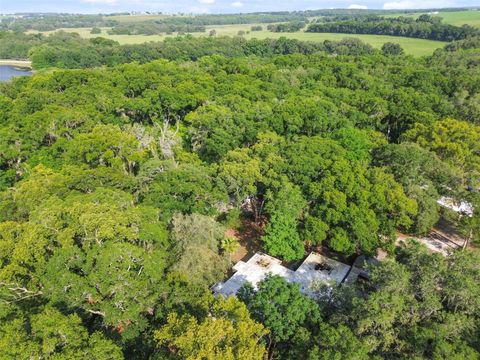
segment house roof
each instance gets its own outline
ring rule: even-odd
[[[473,216],[473,205],[465,201],[460,201],[460,202],[450,197],[448,197],[442,196],[438,201],[437,199],[437,203],[442,206],[450,209],[460,214],[463,214],[468,216],[471,217]]]
[[[281,276],[288,282],[299,283],[301,291],[307,294],[312,293],[312,285],[319,283],[342,283],[350,271],[350,266],[316,253],[312,252],[304,261],[296,271],[291,270],[282,265],[280,260],[262,253],[257,253],[246,262],[239,261],[233,268],[236,272],[225,282],[216,284],[212,289],[215,293],[225,296],[235,295],[240,288],[247,282],[251,283],[254,288],[269,274]]]

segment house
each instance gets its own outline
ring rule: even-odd
[[[240,261],[232,269],[236,271],[229,279],[213,286],[212,290],[217,295],[229,296],[235,295],[240,288],[247,282],[251,283],[254,288],[269,274],[281,276],[288,282],[298,283],[302,292],[308,295],[313,295],[314,292],[312,288],[318,283],[337,284],[344,282],[351,270],[351,266],[342,263],[324,256],[320,254],[312,252],[295,271],[283,266],[280,260],[262,253],[257,253],[246,262]]]

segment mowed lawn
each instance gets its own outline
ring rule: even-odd
[[[261,39],[286,37],[306,41],[322,42],[326,40],[338,41],[347,38],[358,38],[376,48],[381,48],[384,43],[391,42],[400,44],[407,54],[418,56],[430,55],[437,49],[443,47],[446,43],[444,42],[402,37],[375,35],[362,35],[348,34],[326,33],[307,33],[302,31],[291,33],[274,33],[266,30],[267,24],[260,24],[264,29],[263,31],[251,32],[250,29],[254,24],[244,24],[240,25],[229,25],[207,26],[205,33],[193,33],[192,36],[208,36],[211,30],[215,30],[218,36],[237,36],[239,31],[245,32],[244,37],[248,39],[254,38]],[[90,34],[91,28],[67,28],[62,30],[69,32],[74,32],[78,33],[85,38],[91,38],[100,36],[117,41],[121,44],[136,44],[154,41],[162,41],[166,38],[173,35],[109,35],[107,32],[108,28],[102,28],[102,34]],[[45,32],[46,35],[52,32]]]

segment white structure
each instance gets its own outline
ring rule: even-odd
[[[233,268],[236,272],[225,282],[216,284],[212,289],[217,295],[229,296],[235,295],[240,288],[247,282],[251,283],[254,288],[261,281],[269,274],[281,276],[288,282],[294,282],[300,284],[300,290],[306,294],[310,294],[312,285],[319,283],[342,283],[349,273],[351,268],[350,266],[339,262],[316,253],[311,253],[295,272],[283,266],[280,260],[265,254],[257,253],[246,262],[239,261]]]
[[[437,203],[442,206],[450,209],[460,214],[466,215],[472,218],[473,214],[473,208],[471,204],[467,202],[464,201],[458,202],[453,199],[454,198],[442,196],[438,201],[437,199]]]

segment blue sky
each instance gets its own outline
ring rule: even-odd
[[[428,8],[439,7],[455,7],[479,5],[480,0],[473,1],[467,0],[428,0],[424,1],[406,0],[333,0],[324,1],[320,0],[302,0],[298,1],[290,0],[175,0],[171,1],[165,0],[0,0],[0,13],[27,12],[64,12],[87,13],[108,13],[122,11],[161,11],[167,13],[185,12],[190,13],[230,13],[264,11],[297,10],[311,9],[342,8],[354,7],[359,8],[382,9]]]

